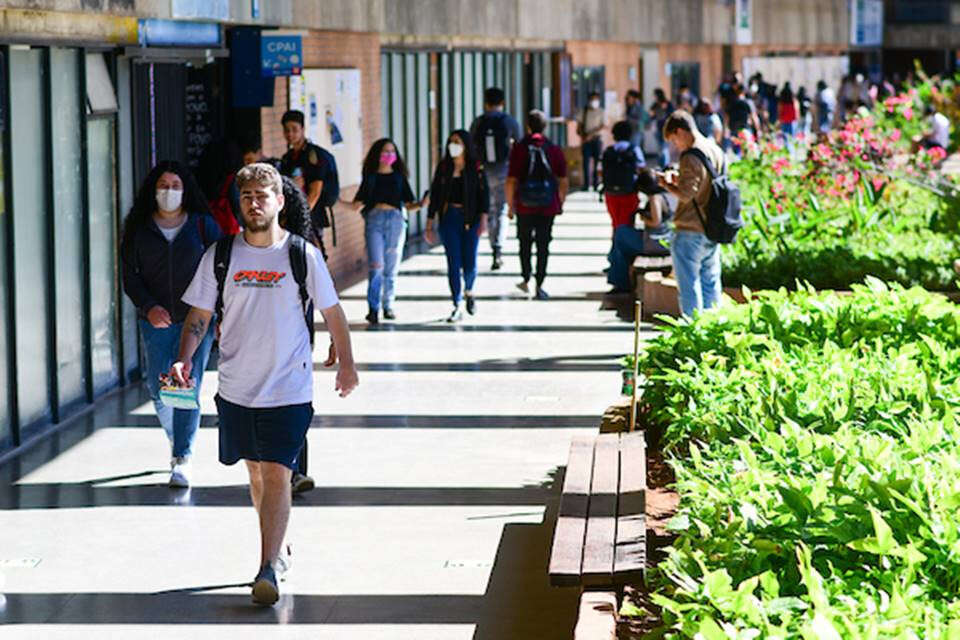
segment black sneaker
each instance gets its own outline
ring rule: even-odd
[[[475,315],[476,311],[476,306],[475,297],[471,295],[465,297],[466,310],[469,315]]]
[[[462,312],[461,307],[457,304],[446,321],[448,323],[456,323],[462,320]]]
[[[252,588],[252,598],[254,603],[264,606],[272,606],[279,600],[279,592],[276,575],[274,569],[268,564],[261,568],[254,581]]]
[[[379,320],[378,313],[376,310],[372,310],[367,314],[366,319],[369,325],[379,325]]]
[[[315,489],[315,483],[313,478],[307,475],[295,472],[292,476],[291,480],[292,492],[294,494],[299,494]]]
[[[501,269],[503,262],[500,252],[495,250],[494,253],[491,268],[492,271],[496,271]]]
[[[393,310],[391,309],[384,309],[383,316],[385,320],[395,320],[396,316]]]
[[[549,295],[547,293],[544,289],[538,287],[536,291],[535,298],[538,300],[545,300],[549,299]]]

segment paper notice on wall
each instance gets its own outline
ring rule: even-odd
[[[289,77],[289,108],[302,110],[306,115],[306,132],[308,139],[331,152],[336,160],[341,186],[348,186],[359,183],[361,166],[363,160],[362,119],[360,88],[360,71],[355,69],[304,69],[302,75]]]
[[[737,44],[752,44],[752,0],[735,0],[735,40]]]
[[[850,5],[850,43],[855,46],[879,46],[883,44],[884,14],[883,0],[851,0]]]
[[[623,114],[623,104],[618,99],[618,93],[614,90],[607,90],[604,95],[605,112],[608,119],[615,120],[619,120]]]

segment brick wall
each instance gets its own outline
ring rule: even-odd
[[[317,31],[308,31],[303,40],[305,68],[357,68],[361,74],[361,90],[363,143],[365,151],[381,134],[380,41],[378,34]],[[333,248],[331,229],[326,230],[324,241],[329,254],[328,265],[339,290],[363,278],[366,270],[366,258],[363,221],[359,213],[339,204],[335,209],[337,233],[337,246]],[[275,83],[274,106],[261,109],[261,128],[264,154],[279,157],[286,151],[280,120],[288,105],[287,78],[278,78]],[[352,200],[358,186],[341,184],[341,199]]]

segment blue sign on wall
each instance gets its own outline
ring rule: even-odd
[[[303,66],[302,39],[300,35],[270,35],[266,32],[261,32],[261,76],[268,77],[299,75]]]

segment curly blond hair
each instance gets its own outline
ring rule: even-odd
[[[259,162],[250,164],[245,166],[237,172],[235,180],[238,189],[242,190],[250,184],[254,183],[262,187],[272,189],[277,196],[283,194],[283,184],[281,176],[277,169],[272,165],[268,163]]]

